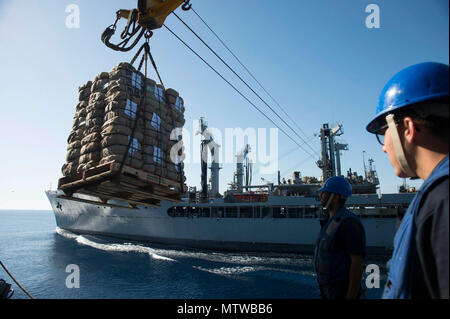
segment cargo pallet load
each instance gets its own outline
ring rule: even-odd
[[[182,128],[185,122],[183,100],[175,90],[171,89],[164,90],[163,86],[146,77],[129,63],[121,63],[109,72],[103,72],[79,88],[79,99],[71,132],[68,139],[66,162],[62,168],[63,177],[59,179],[58,188],[64,192],[66,198],[111,206],[108,200],[128,201],[129,207],[136,207],[136,205],[155,206],[162,200],[180,202],[180,196],[186,189],[182,158]],[[78,197],[73,194],[82,194],[97,197],[99,201]]]

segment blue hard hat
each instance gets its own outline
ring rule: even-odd
[[[385,116],[389,113],[412,105],[418,103],[428,101],[448,99],[449,95],[449,66],[445,64],[430,62],[426,62],[413,65],[402,70],[392,77],[382,90],[379,98],[379,102],[374,119],[367,125],[366,129],[371,133],[377,132],[385,123]]]
[[[344,178],[339,176],[335,176],[327,179],[323,185],[319,190],[319,192],[328,192],[338,194],[346,197],[350,197],[352,194],[352,189],[350,183]]]

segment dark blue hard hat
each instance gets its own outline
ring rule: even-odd
[[[339,176],[335,176],[327,179],[323,185],[319,190],[319,192],[328,192],[338,194],[346,197],[350,197],[352,194],[352,189],[350,183],[344,178]]]
[[[376,133],[385,123],[385,116],[398,110],[421,102],[442,100],[446,99],[448,106],[449,88],[449,66],[445,64],[430,62],[426,62],[410,66],[402,70],[392,77],[383,89],[380,95],[376,115],[366,128],[371,133]]]

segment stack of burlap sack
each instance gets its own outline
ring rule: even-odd
[[[62,166],[62,172],[65,177],[112,161],[121,163],[126,155],[125,165],[176,181],[185,181],[181,156],[182,137],[181,132],[185,122],[184,115],[184,101],[174,89],[165,89],[153,80],[146,78],[129,63],[121,63],[109,72],[103,72],[79,88],[79,102],[76,108],[72,129],[68,139],[68,150],[66,158],[67,162]]]

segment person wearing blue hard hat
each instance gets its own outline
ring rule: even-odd
[[[441,63],[425,62],[405,68],[393,76],[382,90],[375,116],[366,127],[367,131],[376,135],[391,163],[397,176],[404,178],[423,179],[423,183],[404,216],[394,238],[394,249],[392,257],[388,263],[389,274],[382,298],[449,298],[449,140],[449,66]]]
[[[363,263],[365,256],[365,231],[358,217],[345,207],[346,199],[352,195],[352,189],[350,184],[345,178],[336,176],[327,179],[319,191],[321,204],[327,209],[328,213],[325,219],[321,220],[321,231],[319,232],[314,255],[314,265],[317,276],[321,297],[324,299],[355,299],[360,297],[361,293],[361,282],[363,267]]]

